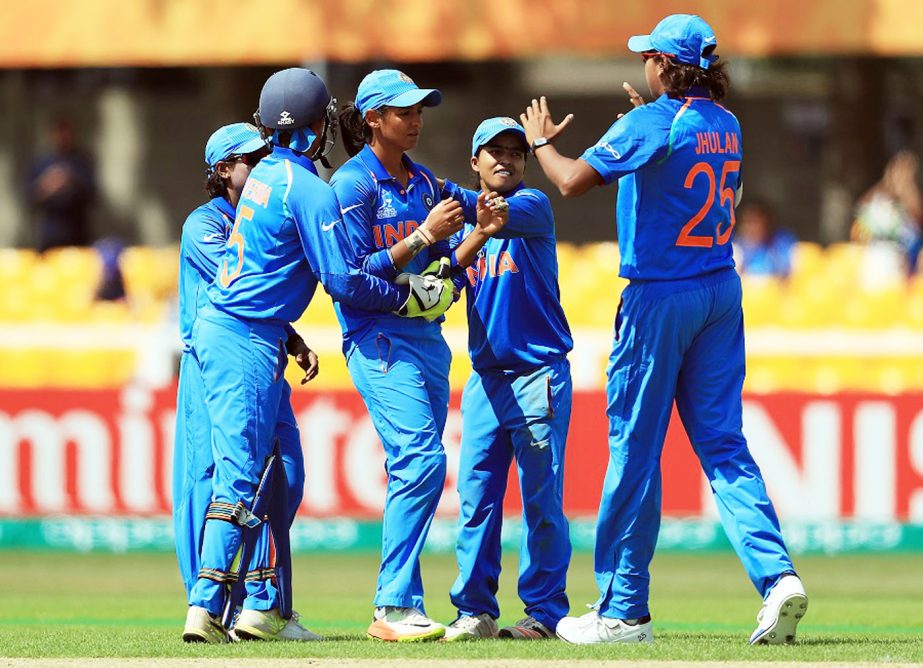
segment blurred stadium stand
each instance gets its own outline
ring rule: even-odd
[[[129,298],[123,302],[94,302],[93,295],[101,267],[93,249],[63,248],[39,256],[31,250],[0,249],[0,277],[9,288],[0,293],[0,387],[117,387],[137,378],[156,383],[171,379],[173,358],[179,347],[174,314],[179,252],[176,248],[130,247],[120,260]],[[760,393],[785,390],[826,393],[857,390],[894,394],[923,388],[923,276],[867,282],[861,274],[866,246],[834,244],[826,248],[803,241],[797,247],[790,279],[744,276],[744,308],[748,339],[748,390]],[[563,303],[579,345],[573,354],[578,384],[589,389],[601,388],[613,317],[624,280],[617,277],[618,246],[614,243],[576,245],[560,242],[558,249]],[[329,298],[319,293],[296,327],[322,356],[322,387],[351,387],[339,349],[339,330]],[[461,387],[468,372],[463,303],[450,310],[445,332],[454,352],[453,386]]]

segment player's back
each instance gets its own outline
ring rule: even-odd
[[[181,238],[178,286],[178,305],[181,336],[185,346],[190,344],[193,326],[199,310],[207,302],[206,289],[215,278],[219,259],[223,257],[224,248],[236,214],[230,203],[222,197],[216,197],[191,212],[184,223]]]
[[[339,221],[339,209],[334,193],[314,172],[308,159],[287,149],[278,147],[251,170],[237,209],[237,216],[214,282],[208,289],[209,299],[220,310],[247,319],[292,322],[299,318],[312,298],[318,281],[306,257],[299,225],[317,226],[334,225]],[[312,211],[311,220],[295,220],[308,202]]]
[[[661,135],[650,139],[662,143],[646,165],[621,178],[617,213],[622,254],[622,276],[633,279],[658,280],[695,277],[734,265],[730,240],[734,219],[735,198],[739,183],[741,163],[741,139],[739,122],[729,111],[708,98],[691,96],[681,99],[661,98],[651,105],[652,109],[641,108],[631,113],[632,121],[643,121],[646,112],[656,112],[659,122],[652,131]]]

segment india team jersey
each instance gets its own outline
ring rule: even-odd
[[[207,300],[206,289],[215,277],[219,260],[223,255],[225,247],[236,213],[230,203],[222,197],[215,197],[190,213],[183,226],[180,250],[180,266],[178,284],[178,299],[180,331],[184,346],[188,347],[191,343],[192,331],[199,309]]]
[[[566,355],[573,347],[572,337],[560,301],[554,220],[549,200],[543,192],[520,185],[505,196],[509,206],[509,221],[499,233],[488,240],[480,251],[474,264],[466,270],[464,277],[467,288],[467,306],[469,329],[469,349],[473,368],[478,371],[497,371],[520,372],[547,364]],[[466,216],[465,234],[471,233],[476,222],[477,193],[447,182],[445,192],[463,203]]]
[[[260,161],[250,173],[237,208],[237,215],[213,283],[208,289],[208,297],[218,309],[245,319],[291,322],[299,318],[311,300],[319,281],[335,300],[345,299],[364,308],[391,311],[404,303],[398,286],[358,271],[337,201],[331,188],[317,176],[309,159],[287,148],[275,147],[272,154]]]
[[[339,200],[345,229],[362,270],[389,281],[393,281],[400,272],[420,273],[436,258],[450,254],[448,241],[442,241],[421,252],[399,272],[394,268],[389,249],[416,230],[441,197],[435,177],[425,168],[404,156],[404,164],[410,174],[406,188],[386,170],[370,147],[366,145],[358,154],[350,159],[335,172],[330,183]],[[341,301],[334,304],[344,333],[344,346],[348,349],[349,341],[357,339],[372,328],[404,332],[411,336],[439,334],[442,317],[431,323],[422,318],[402,318],[390,313],[377,313]]]
[[[599,141],[580,156],[609,184],[618,179],[619,186],[616,213],[621,260],[620,275],[629,279],[657,280],[695,277],[734,265],[730,240],[734,222],[735,197],[740,181],[741,157],[741,133],[737,118],[723,107],[693,90],[688,98],[676,99],[663,95],[653,102],[633,110],[615,122]]]

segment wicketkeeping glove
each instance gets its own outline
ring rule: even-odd
[[[451,277],[451,259],[447,257],[442,257],[438,260],[431,262],[421,274],[424,276],[434,276],[440,279],[446,279]]]
[[[428,321],[438,316],[429,317],[429,311],[441,304],[445,297],[444,293],[448,292],[448,299],[451,304],[451,287],[447,288],[446,281],[439,279],[434,276],[425,276],[414,274],[402,273],[395,279],[395,283],[409,285],[410,292],[407,300],[394,314],[404,317],[427,317]],[[444,313],[444,309],[438,313]]]

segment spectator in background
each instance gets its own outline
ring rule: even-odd
[[[737,211],[737,220],[733,240],[735,263],[740,274],[774,276],[786,279],[790,273],[792,255],[797,239],[789,230],[778,227],[772,208],[766,201],[754,200],[744,203]]]
[[[126,293],[120,265],[120,258],[125,247],[121,240],[114,237],[106,237],[99,240],[93,245],[100,259],[101,269],[100,281],[95,294],[95,299],[99,301],[120,301],[126,299]]]
[[[921,223],[923,216],[923,200],[917,182],[919,163],[917,156],[909,150],[902,150],[895,154],[886,166],[882,178],[861,197],[856,208],[856,216],[851,232],[851,241],[870,245],[871,252],[866,254],[866,264],[873,263],[875,267],[867,266],[865,272],[871,272],[877,275],[897,268],[904,273],[915,273],[917,264],[917,257],[921,248]]]
[[[53,147],[52,152],[38,159],[32,167],[29,176],[28,191],[29,199],[37,212],[36,239],[39,252],[60,246],[85,246],[89,244],[89,212],[95,198],[96,190],[94,170],[91,161],[77,148],[73,126],[68,119],[60,119],[54,124],[52,137]]]

